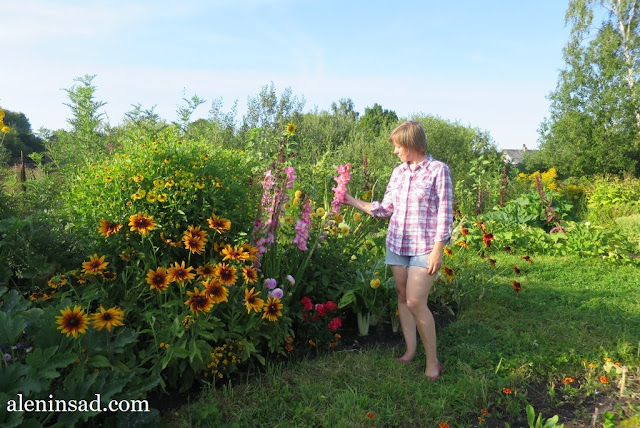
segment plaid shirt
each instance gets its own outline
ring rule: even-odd
[[[384,196],[382,202],[373,201],[371,209],[372,214],[377,217],[390,217],[386,246],[389,250],[399,255],[408,256],[427,254],[433,249],[434,243],[438,241],[449,242],[451,236],[453,219],[452,196],[452,184],[448,166],[444,163],[433,159],[430,155],[412,171],[407,162],[396,167],[392,174]]]

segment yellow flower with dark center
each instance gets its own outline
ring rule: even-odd
[[[201,231],[201,226],[194,227],[190,225],[189,225],[187,231],[183,232],[183,236],[190,236],[199,238],[203,239],[207,237],[207,232],[202,230]]]
[[[162,193],[157,195],[157,201],[163,203],[167,201],[167,195],[164,193]]]
[[[225,257],[223,257],[223,261],[228,260],[242,260],[243,254],[243,252],[239,250],[237,246],[232,246],[228,244],[221,250],[221,254]]]
[[[5,125],[0,128],[0,132],[5,133],[3,134],[8,134],[10,131],[10,127],[6,125]]]
[[[286,134],[292,136],[295,134],[297,127],[297,125],[291,122],[288,122],[286,126]]]
[[[154,187],[159,188],[163,187],[164,185],[164,181],[161,179],[156,179],[153,181]]]
[[[241,253],[242,251],[241,260],[248,261],[256,261],[258,258],[258,248],[251,245],[244,243],[240,248]]]
[[[190,306],[190,310],[198,316],[200,312],[209,312],[212,308],[214,304],[213,301],[205,292],[201,292],[198,287],[194,287],[193,292],[187,291],[189,298],[184,304]]]
[[[100,310],[92,315],[94,328],[101,331],[104,327],[110,332],[113,327],[123,326],[124,310],[123,310],[116,306],[105,310],[104,306],[100,304]]]
[[[455,274],[454,270],[448,266],[443,266],[442,269],[443,274],[450,280],[454,278]]]
[[[147,202],[152,203],[153,203],[157,200],[157,196],[152,192],[149,192],[146,198]]]
[[[107,237],[121,230],[122,224],[115,223],[105,219],[101,219],[99,223],[98,232],[103,236]]]
[[[106,256],[99,257],[95,254],[89,258],[90,260],[82,263],[83,273],[95,275],[100,274],[106,267],[110,263],[104,261]]]
[[[154,229],[156,226],[152,216],[143,215],[139,212],[135,215],[131,215],[129,223],[130,231],[136,231],[141,234],[144,235],[148,234],[149,231]]]
[[[181,322],[181,325],[186,329],[188,329],[193,325],[194,321],[191,315],[186,315]]]
[[[195,184],[195,188],[198,189],[202,189],[206,186],[204,184],[200,182],[196,182]]]
[[[56,289],[61,286],[66,285],[68,281],[67,277],[63,274],[52,277],[48,282],[47,282],[50,287],[54,289]]]
[[[210,228],[214,230],[220,234],[231,229],[231,220],[224,218],[220,218],[214,214],[207,220]]]
[[[262,318],[274,322],[278,320],[278,316],[279,317],[283,316],[281,310],[283,309],[283,305],[279,299],[275,297],[269,297],[266,304]]]
[[[185,281],[190,281],[195,278],[195,273],[192,273],[193,267],[185,267],[185,262],[183,261],[179,266],[178,262],[174,262],[174,265],[168,269],[168,278],[170,282],[179,282],[182,287]]]
[[[256,283],[258,276],[256,269],[251,266],[243,266],[242,269],[242,274],[246,284],[252,284]]]
[[[183,241],[184,243],[185,249],[189,250],[191,253],[200,254],[204,251],[205,245],[207,241],[206,238],[201,238],[197,236],[192,236],[188,235],[183,237]]]
[[[205,287],[205,293],[210,297],[214,304],[218,304],[222,302],[228,302],[228,298],[229,292],[228,288],[223,285],[219,280],[215,279],[210,280],[203,283]]]
[[[214,266],[209,263],[206,264],[201,266],[200,266],[196,269],[196,273],[198,276],[198,280],[199,280],[212,277],[214,274]]]
[[[167,288],[169,283],[168,274],[166,269],[162,267],[158,267],[155,271],[153,269],[149,269],[146,276],[146,281],[150,286],[150,290],[155,289],[159,292],[164,292]]]
[[[68,306],[60,311],[62,315],[56,317],[56,323],[59,324],[58,330],[61,330],[61,333],[66,334],[68,338],[71,334],[76,340],[79,334],[85,334],[88,326],[87,317],[84,310],[80,306],[76,306],[72,309]]]
[[[245,303],[248,313],[250,313],[252,309],[256,312],[260,312],[264,305],[264,300],[258,297],[260,291],[256,292],[254,287],[252,287],[251,290],[245,288]]]
[[[117,273],[115,272],[107,271],[103,271],[101,275],[104,280],[109,281],[114,281],[117,277]]]
[[[105,182],[109,183],[113,182],[113,177],[111,176],[106,176],[105,178]]]
[[[220,279],[221,282],[226,285],[233,285],[237,280],[236,269],[233,267],[225,263],[218,263],[214,269],[214,276]]]
[[[453,253],[451,249],[449,247],[445,247],[444,250],[444,254],[448,257],[453,257]]]
[[[169,180],[167,180],[164,185],[166,188],[170,188],[174,186],[175,185],[175,181],[171,179]]]
[[[141,174],[136,174],[131,178],[134,182],[139,183],[143,181],[144,180],[144,176]]]

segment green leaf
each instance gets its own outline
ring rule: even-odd
[[[26,323],[20,315],[13,318],[5,312],[0,312],[0,343],[6,346],[13,346],[18,340],[26,327]]]
[[[356,298],[355,294],[353,290],[348,290],[342,297],[338,304],[338,308],[343,308],[355,302]]]
[[[108,359],[108,358],[102,355],[95,355],[91,357],[90,357],[88,362],[92,367],[101,368],[112,367],[112,365]]]

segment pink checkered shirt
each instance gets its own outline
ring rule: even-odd
[[[433,159],[430,154],[412,171],[407,162],[396,167],[392,174],[384,196],[382,202],[374,201],[371,208],[372,214],[377,217],[390,217],[387,239],[387,248],[398,255],[412,256],[430,253],[436,241],[449,242],[451,235],[453,218],[452,197],[452,184],[448,166],[444,163]]]

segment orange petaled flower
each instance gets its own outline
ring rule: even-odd
[[[522,288],[522,287],[520,283],[514,280],[511,284],[514,289],[514,290],[518,295]]]
[[[168,278],[170,282],[179,282],[181,286],[184,286],[185,281],[190,281],[195,278],[195,273],[191,272],[194,268],[190,266],[185,268],[185,263],[183,260],[180,265],[176,261],[168,270]]]
[[[122,229],[123,225],[121,224],[115,223],[105,219],[101,219],[99,223],[98,232],[102,235],[106,237],[110,236],[112,234],[116,233]]]
[[[130,231],[136,231],[141,234],[144,235],[148,234],[149,231],[154,229],[156,225],[154,221],[152,216],[146,216],[139,213],[130,216],[129,220]]]
[[[63,274],[52,277],[48,282],[47,282],[50,287],[54,289],[56,289],[61,286],[66,285],[68,281],[67,277]]]
[[[146,281],[150,286],[150,290],[155,289],[159,292],[162,292],[166,290],[170,281],[168,277],[168,274],[166,269],[162,267],[158,267],[155,271],[153,269],[149,269],[146,276]]]
[[[239,250],[237,246],[232,246],[228,244],[221,250],[221,254],[224,256],[222,260],[224,261],[227,260],[242,260],[242,258],[244,254],[241,250]]]
[[[495,239],[493,234],[489,233],[485,233],[484,235],[483,233],[483,242],[486,248],[490,248],[491,244],[491,240],[492,241]]]
[[[562,382],[562,383],[566,385],[574,382],[574,379],[571,377],[565,377]]]
[[[483,408],[482,407],[481,412],[484,416],[488,416],[490,415],[490,411],[489,413],[486,409]]]
[[[187,291],[189,298],[184,304],[190,306],[190,310],[198,316],[200,312],[209,312],[212,308],[214,304],[213,300],[209,296],[206,291],[200,292],[199,287],[194,287],[193,292]]]
[[[256,292],[254,286],[250,290],[245,288],[245,303],[248,313],[250,313],[252,309],[256,312],[260,312],[264,305],[264,300],[256,296],[260,295],[260,291]]]
[[[216,279],[211,279],[202,283],[205,287],[205,292],[211,299],[214,304],[218,304],[222,302],[228,302],[228,298],[229,292],[228,288],[223,285]]]
[[[375,418],[375,414],[370,412],[366,414],[366,417],[370,419],[371,419]]]
[[[467,236],[468,234],[469,233],[467,228],[462,228],[460,231],[463,236]]]
[[[240,248],[242,255],[241,259],[247,261],[256,261],[258,258],[258,248],[253,246],[249,244],[243,244]]]
[[[278,316],[279,317],[283,316],[281,310],[283,309],[283,305],[279,299],[275,297],[269,297],[266,304],[262,318],[274,322],[278,320]]]
[[[483,416],[478,416],[477,418],[480,423],[481,423],[485,422],[485,418],[481,417]]]
[[[506,387],[502,389],[502,392],[507,395],[511,395],[512,394],[512,390],[509,388]]]
[[[491,265],[492,268],[495,268],[496,266],[496,260],[491,258],[487,258],[487,262]]]
[[[242,272],[245,283],[252,284],[256,283],[258,276],[256,269],[250,266],[243,266],[242,268]]]
[[[453,257],[453,253],[451,249],[449,247],[445,247],[444,250],[444,254],[449,257]]]
[[[450,428],[449,424],[445,422],[440,422],[439,424],[439,428]]]
[[[200,276],[198,278],[199,280],[212,277],[214,274],[214,266],[208,263],[207,264],[200,266],[196,269],[196,273]]]
[[[314,341],[310,339],[309,341],[308,339],[308,344],[311,346],[316,347],[316,343]]]
[[[518,275],[522,272],[521,271],[518,267],[514,265],[513,268],[515,274]]]
[[[488,231],[487,230],[485,224],[481,221],[476,221],[475,224],[478,228],[484,232]]]
[[[105,271],[101,273],[102,278],[107,281],[114,281],[117,277],[117,272]]]
[[[533,264],[533,262],[529,256],[527,255],[523,256],[521,258],[526,261],[530,264]]]
[[[214,275],[219,278],[222,283],[226,285],[233,285],[237,280],[236,270],[235,268],[224,263],[218,263],[214,269]]]
[[[68,336],[72,335],[77,339],[78,335],[86,332],[88,326],[87,317],[84,311],[80,306],[76,306],[72,309],[68,306],[60,311],[62,315],[56,317],[57,321],[55,322],[60,325],[57,329]]]
[[[220,234],[231,229],[231,222],[229,219],[223,218],[218,217],[214,214],[207,220],[210,228]]]
[[[204,251],[205,245],[207,241],[207,238],[202,238],[198,236],[185,235],[183,238],[185,249],[189,250],[191,253],[200,254]]]
[[[287,344],[286,343],[285,348],[288,352],[291,352],[293,350],[293,346],[291,344]]]
[[[100,274],[106,267],[110,263],[104,261],[106,256],[99,257],[95,254],[89,258],[90,260],[82,263],[83,270],[81,272],[94,275]]]
[[[442,268],[442,272],[446,275],[449,280],[453,279],[455,275],[454,271],[451,267],[447,266],[443,266]]]
[[[468,249],[470,248],[466,240],[459,240],[461,241],[457,241],[456,244],[457,245],[464,248]]]
[[[606,384],[610,383],[609,382],[606,376],[602,375],[601,375],[599,379],[601,383]]]
[[[188,230],[183,232],[183,236],[190,236],[202,239],[206,239],[207,235],[206,231],[201,230],[201,226],[194,227],[192,226],[188,226]]]
[[[107,331],[110,332],[113,327],[123,326],[124,311],[116,306],[105,310],[104,306],[100,304],[100,311],[95,313],[92,315],[94,328],[101,330],[106,327]]]

